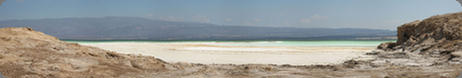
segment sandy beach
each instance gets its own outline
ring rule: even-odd
[[[366,46],[358,47],[350,46],[346,47],[342,46],[229,46],[219,45],[224,43],[183,43],[185,42],[177,43],[166,43],[144,42],[104,42],[102,43],[81,43],[79,44],[97,47],[112,51],[129,54],[137,54],[153,56],[164,60],[168,62],[186,62],[191,63],[214,64],[279,64],[303,65],[324,64],[322,65],[330,64],[334,64],[343,63],[343,61],[351,59],[360,57],[365,58],[370,57],[363,54],[376,48],[373,46]]]

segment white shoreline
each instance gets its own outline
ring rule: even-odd
[[[225,46],[211,45],[214,44],[220,44],[218,43],[152,43],[141,43],[113,42],[108,43],[81,43],[79,44],[102,48],[108,50],[114,51],[122,53],[133,54],[138,54],[154,56],[158,58],[162,59],[168,62],[186,62],[191,63],[214,64],[280,64],[302,65],[325,64],[336,64],[341,63],[346,60],[359,57],[368,57],[363,54],[365,53],[375,48],[376,47],[310,47],[306,46],[302,47],[286,46],[282,47],[272,46],[271,47],[267,46]]]

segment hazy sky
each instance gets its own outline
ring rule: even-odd
[[[241,25],[264,26],[287,27],[319,27],[342,28],[363,28],[386,29],[394,29],[398,26],[404,23],[426,18],[433,15],[449,13],[461,11],[462,8],[456,0],[6,0],[0,7],[0,20],[21,19],[65,18],[66,17],[93,17],[116,16],[122,16],[141,17],[173,21],[183,21],[194,22],[211,23],[221,25]]]

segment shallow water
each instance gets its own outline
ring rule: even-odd
[[[121,43],[119,42],[128,43],[192,43],[207,44],[212,45],[231,46],[337,46],[339,47],[344,46],[348,47],[355,46],[360,46],[364,47],[371,46],[376,46],[384,42],[392,42],[395,40],[376,40],[372,41],[366,40],[320,40],[316,41],[69,41],[67,42],[84,43],[88,44],[95,43]]]

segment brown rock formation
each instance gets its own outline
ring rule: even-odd
[[[380,48],[378,49],[388,50],[393,49],[391,50],[396,50],[415,53],[420,54],[425,56],[429,56],[437,58],[440,58],[441,61],[448,61],[453,60],[451,61],[459,60],[460,55],[451,55],[460,53],[451,53],[462,50],[462,12],[454,13],[441,15],[433,16],[427,19],[420,21],[415,21],[398,27],[398,41],[396,42],[396,46],[385,48]],[[385,46],[389,44],[384,44],[379,46]]]
[[[154,57],[120,54],[104,50],[92,47],[83,46],[76,44],[63,42],[54,37],[35,31],[29,28],[2,28],[0,31],[0,72],[9,78],[14,78],[27,77],[31,78],[44,77],[52,77],[56,78],[71,77],[81,78],[96,77],[100,78],[103,77],[115,77],[137,73],[169,70],[167,66],[171,66],[164,61],[154,58]]]

